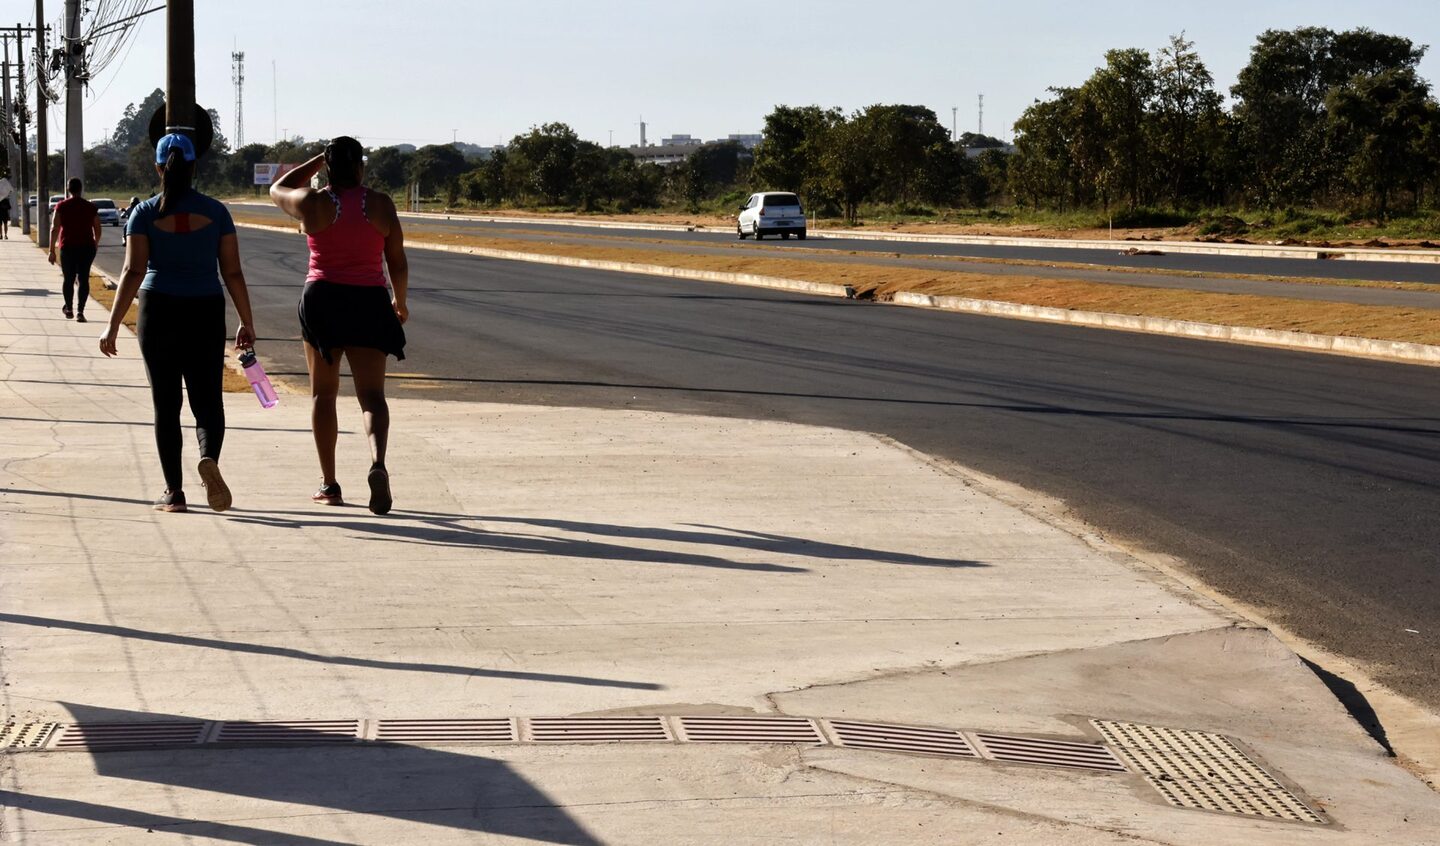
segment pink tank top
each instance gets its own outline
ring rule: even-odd
[[[367,189],[361,185],[339,193],[326,189],[335,205],[336,215],[332,224],[319,233],[306,235],[310,253],[307,282],[322,281],[348,285],[383,287],[386,283],[383,264],[385,238],[368,220],[366,214]]]

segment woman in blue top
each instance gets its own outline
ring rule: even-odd
[[[134,207],[127,221],[124,268],[106,332],[99,340],[100,351],[107,356],[115,355],[119,326],[137,292],[139,296],[138,338],[152,392],[156,443],[167,488],[154,507],[162,512],[186,511],[181,464],[182,438],[180,420],[183,382],[195,420],[201,458],[198,468],[211,509],[223,511],[230,507],[232,496],[217,467],[225,430],[222,384],[225,352],[225,301],[221,284],[222,277],[241,321],[235,340],[237,350],[254,346],[251,308],[239,257],[235,225],[225,205],[192,189],[196,152],[188,136],[169,134],[156,147],[156,169],[163,182],[163,193]]]

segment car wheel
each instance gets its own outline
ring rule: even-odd
[[[741,227],[739,223],[737,223],[736,231],[738,239],[743,241],[748,237]]]
[[[806,240],[807,236],[807,230],[801,229],[797,234],[797,238],[800,240]]]
[[[790,236],[790,232],[782,232],[781,235],[782,240],[789,240]]]
[[[757,222],[753,228],[753,235],[757,241],[763,240],[764,234],[763,230],[759,226]]]

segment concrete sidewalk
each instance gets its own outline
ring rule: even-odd
[[[60,317],[57,276],[28,241],[0,242],[0,690],[11,746],[39,745],[0,752],[0,841],[22,843],[638,843],[1429,844],[1440,830],[1440,797],[1393,763],[1294,654],[1273,638],[1083,531],[1046,518],[1017,491],[870,435],[798,426],[658,414],[409,401],[392,403],[395,513],[310,506],[317,477],[304,398],[290,395],[266,412],[247,393],[226,396],[230,425],[222,466],[236,496],[232,512],[206,512],[189,449],[191,514],[156,514],[148,506],[163,486],[151,439],[149,394],[133,338],[122,336],[119,360],[95,352],[102,319],[81,327]],[[1112,720],[1230,735],[1318,817],[1320,825],[1173,807],[1137,770],[1136,759],[1090,720]],[[692,716],[802,715],[814,741],[767,742],[739,718],[753,743],[706,743]],[[510,743],[402,739],[395,720],[517,718]],[[106,726],[139,722],[200,725],[193,747],[95,751]],[[861,748],[852,721],[958,730],[923,735],[940,756]],[[343,401],[340,481],[360,503],[367,458],[357,409]],[[603,725],[646,734],[610,742],[536,718],[660,715]],[[1128,769],[1056,767],[1062,741]],[[1223,797],[1258,790],[1213,774]],[[1004,760],[1015,746],[1032,750],[1029,764]],[[277,728],[236,721],[323,721]]]

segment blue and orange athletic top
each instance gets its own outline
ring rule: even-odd
[[[221,238],[237,231],[227,208],[219,201],[193,190],[180,199],[175,211],[164,218],[173,232],[158,228],[160,196],[138,203],[130,213],[126,226],[127,236],[145,235],[149,242],[149,261],[141,290],[183,296],[213,296],[221,293],[222,286],[218,268],[219,243]]]

